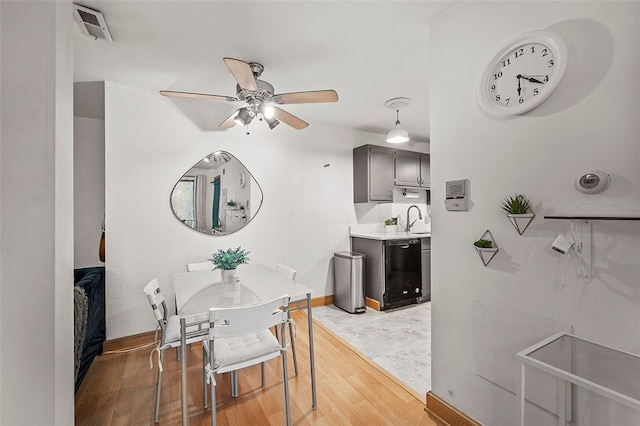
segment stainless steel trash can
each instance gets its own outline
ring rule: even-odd
[[[335,285],[334,296],[334,305],[350,313],[362,313],[366,311],[364,274],[364,264],[366,256],[362,253],[350,252],[334,252],[334,281]]]

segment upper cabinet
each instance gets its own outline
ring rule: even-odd
[[[430,171],[430,158],[429,154],[424,154],[413,152],[400,150],[396,150],[395,155],[395,167],[394,182],[395,186],[430,188],[430,182],[429,175]]]
[[[393,202],[393,187],[413,187],[429,189],[430,185],[429,170],[430,155],[373,145],[365,145],[353,149],[354,203],[367,202]]]
[[[354,203],[367,202],[391,202],[393,198],[392,193],[394,177],[394,151],[385,147],[369,145],[365,145],[360,147],[354,148],[353,153],[354,198]]]

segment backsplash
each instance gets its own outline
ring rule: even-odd
[[[361,230],[372,231],[384,231],[384,222],[386,219],[400,217],[400,229],[404,229],[406,225],[406,219],[407,209],[412,205],[417,205],[422,214],[423,220],[427,225],[431,223],[430,213],[431,213],[430,205],[427,205],[427,200],[426,191],[422,190],[418,190],[419,198],[405,198],[402,194],[403,190],[400,188],[393,188],[393,203],[354,203],[357,221],[357,225],[352,226],[360,230],[360,226],[367,225]],[[411,218],[415,218],[416,213],[413,209],[411,213]]]

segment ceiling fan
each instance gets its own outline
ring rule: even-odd
[[[322,90],[274,94],[274,87],[268,82],[258,79],[265,68],[261,64],[253,62],[247,62],[237,59],[226,57],[222,59],[237,82],[236,89],[236,97],[229,96],[162,90],[161,94],[168,97],[209,99],[216,101],[234,102],[243,101],[248,105],[236,110],[218,126],[222,128],[229,128],[236,125],[247,126],[256,116],[260,120],[264,119],[272,130],[282,121],[297,130],[307,127],[309,123],[274,105],[310,103],[337,102],[338,98],[337,92],[333,90]]]

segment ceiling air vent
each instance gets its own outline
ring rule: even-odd
[[[103,15],[97,11],[74,3],[74,17],[77,23],[78,23],[83,34],[94,39],[103,39],[112,42],[112,39],[108,29]]]

